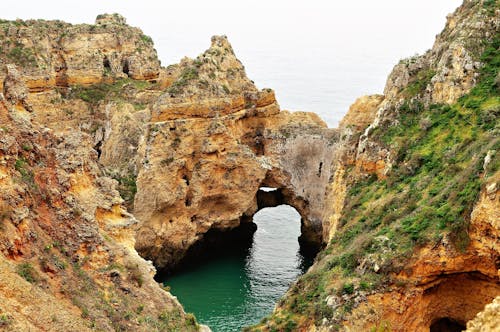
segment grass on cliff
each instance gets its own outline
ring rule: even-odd
[[[132,210],[135,197],[137,191],[136,176],[132,174],[126,176],[118,176],[112,177],[118,181],[118,185],[117,190],[119,191],[120,195],[124,200],[126,205],[129,210]]]
[[[33,266],[29,263],[22,263],[17,266],[16,270],[17,274],[23,278],[27,281],[31,283],[33,283],[37,282],[40,278],[39,274],[38,273]]]
[[[199,75],[198,68],[195,66],[191,66],[184,69],[177,80],[167,89],[167,93],[168,92],[175,95],[176,94],[182,93],[183,90],[185,86],[187,86],[190,81],[197,79]]]
[[[77,85],[71,87],[71,91],[68,97],[71,98],[78,98],[92,105],[96,105],[101,101],[107,100],[108,101],[127,101],[127,97],[124,93],[124,88],[130,84],[135,90],[145,90],[154,86],[154,84],[147,81],[135,80],[127,78],[128,79],[120,79],[112,83],[100,83],[87,86]]]
[[[500,40],[497,36],[485,49],[481,59],[484,64],[478,84],[469,92],[452,105],[431,105],[427,108],[415,98],[406,101],[399,109],[399,122],[376,131],[372,134],[396,153],[396,162],[387,178],[380,180],[372,176],[356,182],[349,189],[341,221],[341,228],[327,248],[319,254],[315,268],[300,278],[279,305],[280,309],[269,318],[265,318],[258,326],[246,329],[250,331],[291,331],[312,320],[318,325],[324,318],[340,324],[342,318],[352,310],[357,295],[369,292],[392,282],[389,276],[390,272],[399,272],[416,246],[438,242],[446,235],[458,250],[465,250],[469,240],[467,232],[471,210],[487,178],[500,170],[500,87],[497,78],[500,66],[499,46]],[[408,96],[417,96],[423,89],[421,84],[415,84],[402,92]],[[325,301],[330,294],[340,300],[335,310]],[[429,80],[430,71],[417,75],[423,81]],[[483,164],[488,153],[492,158],[489,164]]]

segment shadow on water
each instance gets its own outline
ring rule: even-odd
[[[214,332],[237,331],[243,327],[257,323],[262,318],[272,312],[275,304],[294,280],[308,269],[317,253],[308,248],[299,247],[298,238],[300,234],[300,215],[291,207],[283,205],[273,208],[262,209],[255,215],[252,222],[245,223],[236,229],[228,232],[210,230],[206,235],[204,240],[194,247],[173,274],[161,273],[156,279],[171,287],[171,291],[180,301],[188,312],[194,312],[198,321],[211,327]]]

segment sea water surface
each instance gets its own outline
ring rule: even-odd
[[[300,232],[300,216],[293,207],[282,205],[272,208],[265,208],[255,214],[254,220],[258,228],[254,235],[253,243],[250,248],[231,249],[218,254],[218,256],[189,267],[164,280],[165,285],[170,286],[172,295],[177,296],[187,312],[193,312],[200,323],[208,325],[213,332],[238,331],[243,327],[257,323],[265,316],[271,313],[277,301],[286,291],[293,281],[311,265],[312,259],[304,256],[300,253],[298,239]]]

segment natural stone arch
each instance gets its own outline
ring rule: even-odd
[[[189,250],[213,236],[225,235],[251,224],[252,217],[259,209],[259,188],[265,186],[279,188],[284,203],[295,208],[301,216],[302,243],[309,243],[317,247],[328,241],[322,224],[329,222],[330,206],[328,202],[331,179],[335,171],[335,159],[340,157],[337,130],[329,129],[317,115],[309,113],[280,111],[272,89],[258,90],[244,74],[244,68],[236,58],[225,37],[214,37],[211,48],[199,58],[215,61],[193,61],[186,59],[172,72],[173,78],[182,73],[194,73],[203,78],[202,88],[194,77],[186,82],[182,80],[173,85],[171,91],[163,94],[151,108],[151,115],[142,145],[138,149],[142,155],[137,178],[137,192],[134,203],[134,215],[141,221],[136,238],[136,249],[145,257],[152,260],[158,269],[170,269],[180,262]],[[223,63],[223,72],[213,63]],[[221,82],[227,82],[226,90],[221,88]]]
[[[170,269],[180,262],[191,247],[200,245],[211,237],[223,237],[234,230],[251,223],[253,215],[266,204],[260,187],[272,187],[278,189],[279,196],[274,197],[275,202],[293,206],[301,216],[301,245],[315,250],[327,242],[323,225],[330,208],[327,202],[331,179],[335,166],[337,132],[312,121],[307,127],[292,128],[280,127],[294,121],[304,121],[305,115],[293,116],[287,113],[274,119],[272,114],[267,117],[251,117],[255,110],[244,110],[241,114],[215,117],[211,119],[187,119],[156,122],[151,125],[148,145],[152,147],[146,157],[147,163],[140,171],[137,183],[138,190],[134,206],[134,214],[143,222],[138,231],[136,247],[143,256],[152,260],[159,269]],[[259,123],[272,120],[278,123],[267,127]],[[246,138],[244,145],[241,138]]]
[[[322,246],[322,241],[323,227],[321,222],[317,222],[309,219],[311,214],[310,203],[298,194],[293,187],[291,188],[285,184],[281,184],[268,175],[264,180],[256,193],[256,210],[252,215],[253,218],[253,215],[262,209],[269,207],[275,207],[281,205],[287,205],[293,207],[301,217],[300,222],[301,230],[301,234],[299,238],[299,243],[303,246],[305,250],[316,251]],[[267,191],[261,188],[272,188],[275,190]],[[283,170],[279,170],[279,175],[283,176]]]

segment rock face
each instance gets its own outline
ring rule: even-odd
[[[7,64],[12,63],[16,64],[29,89],[33,91],[43,90],[56,87],[64,87],[75,84],[92,84],[118,77],[130,77],[136,79],[154,79],[159,77],[160,65],[151,38],[143,34],[141,30],[126,25],[124,18],[117,14],[110,15],[99,15],[95,25],[73,25],[58,21],[31,20],[27,21],[1,21],[0,37],[2,50],[0,57],[0,81],[4,82],[3,67]]]
[[[331,207],[328,220],[323,219],[323,232],[329,243],[319,255],[313,267],[292,286],[271,317],[249,331],[295,330],[304,331],[453,331],[464,330],[467,323],[500,293],[499,267],[500,247],[500,204],[497,190],[500,173],[497,152],[499,141],[498,33],[500,24],[498,2],[466,1],[448,19],[445,29],[437,37],[433,48],[423,55],[400,61],[389,76],[383,96],[371,96],[358,99],[353,105],[339,127],[340,140],[334,145],[337,154],[332,170],[327,202]],[[498,330],[494,302],[467,325],[468,329]]]
[[[337,138],[335,131],[326,129],[326,125],[314,114],[280,112],[273,91],[266,89],[259,91],[245,75],[243,66],[236,58],[226,37],[213,37],[211,48],[194,60],[184,59],[180,65],[171,68],[175,80],[153,105],[151,118],[144,142],[140,149],[144,154],[137,181],[138,192],[134,204],[135,215],[143,222],[139,229],[137,249],[161,268],[171,267],[181,259],[186,251],[210,230],[230,230],[245,222],[250,222],[253,215],[259,208],[260,187],[274,187],[279,198],[274,200],[275,204],[288,204],[294,206],[302,216],[303,241],[319,245],[322,241],[322,218],[325,188],[329,180],[332,160],[325,147],[331,146]]]
[[[0,329],[11,331],[75,331],[108,330],[135,331],[170,330],[194,331],[199,329],[193,317],[186,315],[177,300],[159,286],[153,279],[155,268],[139,256],[134,248],[135,241],[133,227],[138,221],[124,208],[122,199],[116,189],[116,181],[103,175],[97,161],[97,152],[93,150],[91,136],[76,130],[72,134],[60,135],[31,122],[31,115],[25,107],[28,90],[16,69],[9,66],[4,87],[6,98],[0,93],[0,272],[2,283],[0,290]]]
[[[467,331],[470,332],[480,332],[478,331],[489,332],[498,331],[499,327],[500,317],[500,297],[496,297],[494,301],[486,306],[483,311],[478,314],[475,318],[467,323]]]
[[[496,196],[489,197],[483,191],[472,213],[469,230],[470,242],[465,252],[458,252],[447,237],[432,246],[426,246],[416,251],[404,270],[394,277],[395,282],[405,286],[392,288],[380,293],[366,295],[366,302],[360,305],[346,322],[346,328],[353,330],[367,330],[375,323],[388,326],[395,331],[403,331],[408,330],[423,331],[432,326],[437,330],[440,319],[444,321],[444,328],[450,324],[445,321],[455,322],[464,329],[467,321],[473,319],[478,312],[497,295],[500,294],[500,284],[498,274],[498,268],[500,229],[498,222],[500,215],[499,202]],[[489,181],[499,181],[499,172]]]
[[[48,133],[52,130],[59,139],[66,138],[71,143],[61,143],[60,151],[72,160],[81,154],[81,159],[70,171],[79,173],[71,179],[72,201],[77,206],[74,213],[90,222],[97,222],[102,232],[111,232],[134,253],[131,228],[137,228],[136,247],[159,268],[170,269],[182,259],[192,246],[200,242],[211,231],[227,231],[249,223],[253,214],[261,208],[281,204],[291,204],[302,214],[302,242],[318,246],[330,235],[324,232],[324,216],[329,210],[326,193],[333,170],[335,145],[340,139],[339,131],[330,129],[314,114],[281,112],[271,89],[258,90],[246,76],[242,65],[236,57],[226,37],[214,37],[210,48],[196,59],[183,59],[180,64],[160,70],[151,44],[146,43],[143,50],[136,50],[145,40],[140,31],[126,26],[122,18],[115,15],[99,17],[95,26],[73,26],[60,22],[6,22],[13,39],[21,34],[37,46],[33,61],[64,58],[64,66],[55,68],[55,61],[35,70],[30,63],[9,64],[4,89],[13,110],[11,117],[30,126],[30,118]],[[41,32],[52,34],[62,33],[58,46],[41,48]],[[137,66],[142,70],[154,69],[158,74],[138,74],[131,57],[142,55]],[[99,193],[98,186],[105,186],[116,203],[104,203],[106,196]],[[117,188],[126,202],[117,200],[114,183],[105,174],[118,180]],[[259,189],[264,186],[273,187],[277,190],[269,194]],[[119,266],[129,270],[127,259],[119,260]],[[71,44],[64,44],[64,36],[72,32]],[[188,323],[181,312],[177,324]],[[125,206],[133,210],[136,219],[126,212]],[[114,281],[121,275],[112,268]],[[81,256],[91,256],[93,248],[89,249]],[[139,262],[138,272],[147,269]],[[7,63],[11,60],[8,56],[2,60]],[[127,234],[116,233],[118,228]],[[114,249],[109,249],[115,259]],[[73,57],[77,49],[79,56]],[[126,40],[119,39],[125,34]]]
[[[434,104],[453,104],[463,95],[469,92],[476,83],[482,66],[481,57],[485,47],[485,43],[498,33],[499,23],[497,12],[498,8],[494,3],[490,5],[484,5],[485,1],[464,1],[463,5],[458,8],[453,14],[448,16],[445,28],[437,37],[433,47],[423,55],[402,60],[394,68],[387,80],[384,90],[385,99],[378,109],[376,117],[359,143],[357,159],[359,163],[368,163],[368,172],[373,163],[379,164],[377,174],[380,176],[389,171],[394,161],[395,156],[389,153],[388,149],[375,140],[370,138],[370,133],[378,128],[382,131],[398,120],[401,106],[408,106],[412,109],[416,109]]]
[[[171,270],[194,248],[214,234],[226,234],[250,224],[253,215],[261,208],[283,204],[294,206],[301,215],[302,243],[324,247],[310,271],[293,285],[272,316],[254,330],[347,331],[370,330],[418,331],[461,328],[500,293],[498,277],[499,241],[498,99],[498,7],[494,1],[467,1],[451,16],[432,49],[424,55],[401,61],[389,76],[383,96],[365,96],[355,102],[338,128],[329,130],[316,114],[281,111],[271,89],[258,90],[248,77],[225,36],[213,37],[210,48],[195,59],[184,58],[180,63],[161,69],[150,39],[117,15],[99,15],[95,25],[71,25],[57,21],[2,22],[0,65],[5,65],[0,112],[0,240],[2,280],[8,287],[1,288],[0,324],[15,330],[40,329],[52,325],[57,330],[113,329],[128,330],[194,330],[199,327],[167,292],[161,291],[152,278],[153,268],[136,254],[134,247],[160,269]],[[15,309],[31,301],[23,312]]]

